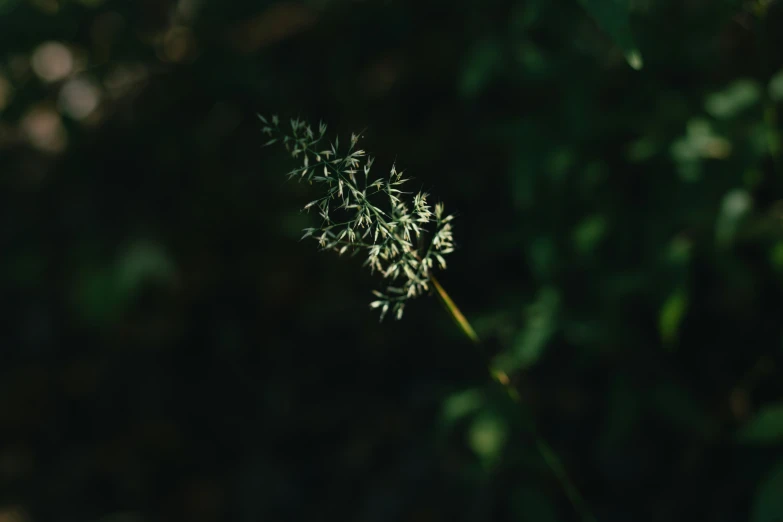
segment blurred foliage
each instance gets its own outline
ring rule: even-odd
[[[188,521],[267,520],[568,521],[577,518],[526,429],[533,420],[559,456],[599,521],[783,520],[783,416],[781,412],[783,348],[783,3],[778,0],[462,0],[448,4],[406,1],[0,0],[0,294],[3,298],[0,374],[0,520]],[[377,169],[395,162],[456,211],[456,251],[441,281],[479,332],[485,352],[477,351],[433,298],[413,302],[403,321],[379,323],[366,304],[374,283],[355,261],[319,254],[311,243],[297,241],[311,217],[298,211],[310,198],[310,186],[285,183],[286,155],[264,148],[256,112],[325,121],[344,135],[366,128],[363,147],[378,156]],[[507,370],[522,399],[522,409],[489,382],[487,364]]]

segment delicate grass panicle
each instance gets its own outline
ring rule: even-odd
[[[258,115],[264,125],[263,132],[270,137],[266,146],[281,141],[293,158],[301,160],[301,165],[288,173],[289,177],[319,183],[326,189],[325,194],[304,206],[304,210],[317,209],[322,221],[319,227],[305,229],[304,237],[314,237],[323,249],[354,254],[362,252],[366,255],[365,264],[382,275],[389,282],[385,292],[373,291],[377,298],[369,306],[380,310],[382,319],[391,310],[398,320],[402,317],[405,302],[433,288],[465,335],[479,346],[481,340],[432,272],[436,263],[441,270],[446,268],[445,255],[454,251],[451,222],[454,216],[445,214],[441,202],[431,208],[426,192],[404,192],[401,187],[410,180],[392,166],[388,177],[375,177],[370,174],[374,159],[356,146],[360,137],[353,133],[345,150],[341,152],[338,139],[333,143],[325,144],[326,125],[321,123],[316,132],[306,123],[296,119],[290,121],[290,132],[282,129],[278,117],[267,118]],[[579,492],[570,480],[556,454],[531,424],[531,429],[542,457],[560,482],[573,506],[585,522],[595,522]],[[521,403],[519,394],[506,373],[490,367],[490,373],[516,403]]]
[[[388,282],[384,292],[374,291],[376,298],[369,306],[380,310],[382,320],[389,310],[400,320],[407,300],[418,296],[429,290],[433,278],[432,270],[436,263],[442,269],[446,268],[445,255],[454,251],[451,222],[454,216],[445,214],[442,202],[431,206],[426,192],[405,192],[402,186],[411,181],[393,165],[388,176],[376,177],[371,174],[374,159],[356,146],[361,136],[352,134],[348,144],[341,150],[338,137],[332,144],[325,141],[326,125],[321,123],[316,131],[307,123],[297,119],[290,120],[290,131],[282,129],[277,115],[269,119],[258,115],[264,125],[263,132],[271,137],[266,146],[281,141],[293,158],[301,161],[301,165],[288,173],[288,177],[321,184],[326,193],[305,205],[304,210],[317,209],[321,220],[320,227],[306,228],[303,238],[314,237],[323,249],[352,254],[363,253],[371,271],[380,273]]]

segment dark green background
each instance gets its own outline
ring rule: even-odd
[[[783,521],[783,162],[780,157],[783,90],[783,2],[764,0],[544,0],[422,1],[0,0],[0,521],[503,521],[553,522],[578,519],[523,426],[533,417],[599,521]],[[284,181],[293,165],[279,148],[266,148],[256,112],[328,122],[331,133],[361,131],[381,173],[395,161],[454,213],[457,247],[440,279],[485,341],[479,351],[463,337],[434,296],[411,303],[402,322],[383,322],[367,306],[376,283],[358,259],[342,259],[298,238],[316,216],[299,213],[316,188]],[[525,404],[515,406],[486,377],[489,359],[509,370]],[[46,82],[47,55],[53,49],[73,58],[73,67]],[[73,109],[79,95],[98,104],[92,111]]]

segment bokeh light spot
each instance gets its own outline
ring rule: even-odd
[[[58,42],[47,42],[40,45],[34,52],[32,56],[32,68],[38,77],[47,82],[55,82],[63,79],[70,75],[74,67],[74,59],[70,50],[64,45]]]

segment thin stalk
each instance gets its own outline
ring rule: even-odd
[[[480,344],[480,340],[475,331],[437,279],[434,274],[430,274],[430,279],[443,302],[451,315],[465,335],[473,342],[476,344]]]
[[[529,429],[536,442],[537,449],[545,462],[562,487],[574,510],[584,522],[595,522],[595,518],[590,511],[581,494],[568,475],[564,466],[553,449],[538,432],[535,423],[530,423]],[[480,346],[481,342],[474,329],[437,279],[434,274],[430,274],[430,279],[444,305],[461,330],[475,345]],[[489,371],[493,379],[500,384],[515,403],[522,405],[521,398],[517,390],[512,384],[507,374],[501,370],[495,370],[490,367]]]

